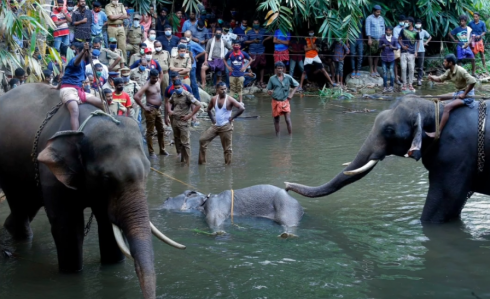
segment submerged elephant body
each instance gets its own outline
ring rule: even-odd
[[[167,198],[161,207],[162,209],[175,210],[198,210],[203,212],[206,216],[206,220],[213,232],[223,232],[223,224],[226,219],[230,218],[232,213],[234,217],[238,216],[259,217],[273,220],[283,226],[286,234],[293,233],[293,231],[298,225],[304,213],[300,204],[284,190],[271,185],[256,185],[247,188],[239,189],[233,191],[233,211],[231,210],[232,202],[232,191],[228,190],[212,195],[207,195],[194,191],[186,191],[182,194],[175,197]]]
[[[483,172],[478,171],[477,163],[479,154],[478,145],[478,118],[479,104],[475,103],[474,108],[462,107],[453,110],[439,140],[428,137],[425,132],[435,132],[435,106],[434,102],[411,96],[407,96],[397,102],[388,110],[383,111],[377,116],[372,130],[354,160],[341,172],[328,183],[317,187],[313,187],[292,183],[286,183],[286,190],[290,190],[309,197],[317,197],[329,195],[360,179],[370,172],[377,163],[389,155],[393,155],[402,157],[407,154],[417,160],[421,158],[424,165],[429,172],[429,189],[421,217],[422,222],[428,222],[439,223],[448,221],[459,217],[470,192],[477,192],[490,195],[490,185],[488,181],[490,177],[490,159],[486,159]],[[490,157],[490,121],[487,120],[485,126],[484,153],[486,157]],[[439,104],[439,119],[444,111],[443,104]],[[490,101],[485,101],[489,107]],[[486,119],[489,112],[487,108]]]
[[[56,246],[60,270],[67,272],[79,271],[83,268],[82,253],[85,221],[83,212],[85,208],[90,207],[98,224],[100,256],[103,263],[114,263],[124,259],[120,247],[133,257],[137,274],[145,298],[155,298],[155,278],[151,230],[145,191],[150,165],[145,155],[138,126],[132,119],[125,117],[114,119],[106,115],[94,116],[86,124],[82,132],[70,131],[70,115],[64,106],[46,123],[39,138],[37,156],[39,162],[39,188],[36,180],[34,164],[31,154],[36,134],[51,108],[60,102],[58,91],[42,84],[26,84],[9,92],[0,98],[0,180],[0,187],[4,190],[11,212],[5,222],[5,227],[15,239],[26,239],[32,236],[30,224],[39,209],[44,206],[51,225],[51,230]],[[84,104],[79,106],[81,124],[97,108]],[[129,243],[129,249],[115,240],[120,227]]]

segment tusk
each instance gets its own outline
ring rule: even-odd
[[[378,160],[370,160],[369,162],[360,168],[353,170],[348,171],[344,171],[344,174],[347,175],[354,175],[362,173],[366,171],[375,166],[378,162]]]
[[[350,165],[351,162],[345,162],[347,163],[343,163],[342,166],[346,166]]]
[[[131,255],[130,251],[125,242],[121,232],[120,228],[114,224],[112,224],[113,230],[114,235],[118,246],[122,252],[127,258],[132,259],[134,258]]]
[[[150,221],[151,232],[152,230],[153,235],[162,241],[169,245],[179,249],[186,249],[186,246],[178,243],[172,240],[159,231]]]

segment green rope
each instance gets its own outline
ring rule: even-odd
[[[120,124],[120,121],[118,120],[113,116],[104,112],[105,111],[100,110],[96,110],[91,113],[80,126],[78,130],[78,132],[82,132],[84,128],[90,119],[95,116],[106,116],[110,118],[114,123],[119,124]]]

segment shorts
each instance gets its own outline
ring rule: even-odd
[[[274,63],[280,62],[289,61],[289,50],[287,49],[283,51],[274,51]]]
[[[304,66],[311,64],[318,63],[316,64],[321,64],[323,68],[323,64],[321,60],[317,54],[314,58],[308,58],[306,57],[304,61]]]
[[[79,97],[78,92],[75,88],[70,87],[60,88],[60,97],[63,104],[65,104],[69,101],[76,101],[79,105],[83,103],[82,102]]]
[[[398,59],[402,58],[401,57],[401,50],[399,49],[397,50],[395,50],[393,51],[395,56],[395,60]]]
[[[474,106],[474,99],[472,98],[466,98],[462,100],[467,107],[473,108]],[[459,95],[464,93],[464,90],[462,90],[454,93],[453,96],[456,97]],[[467,95],[468,96],[473,96],[475,95],[474,90],[473,88]]]
[[[233,97],[233,94],[238,94],[240,97],[242,94],[243,89],[244,77],[243,76],[239,77],[234,77],[230,76],[229,79],[230,87],[230,91],[232,94]]]
[[[266,58],[265,54],[250,54],[251,58],[254,59],[251,64],[252,69],[253,68],[264,67],[266,66]]]
[[[371,55],[375,55],[380,54],[381,50],[379,47],[379,40],[375,39],[372,39],[372,44],[373,45],[369,46],[369,50]]]
[[[272,101],[272,113],[273,117],[277,117],[291,112],[289,100],[279,101],[278,101],[274,99]]]
[[[474,59],[474,55],[472,51],[469,47],[465,48],[462,48],[462,47],[458,45],[457,48],[457,58],[458,60],[469,59]]]
[[[476,54],[481,53],[479,52],[484,53],[484,45],[483,40],[480,39],[479,41],[473,42],[471,46],[472,48],[473,53]]]

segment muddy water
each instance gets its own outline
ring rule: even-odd
[[[209,230],[200,214],[177,213],[155,210],[167,196],[178,194],[189,188],[152,171],[147,184],[151,219],[164,233],[187,246],[187,250],[180,251],[154,241],[158,297],[173,298],[460,298],[490,298],[490,235],[490,199],[476,193],[463,210],[461,222],[423,228],[419,221],[428,185],[427,172],[420,163],[409,159],[388,157],[362,180],[326,198],[310,199],[295,195],[305,209],[305,215],[297,232],[298,238],[284,240],[276,237],[282,228],[271,221],[234,218],[237,225],[225,224],[227,235],[215,237],[197,232]],[[219,140],[215,140],[209,148],[208,166],[198,167],[197,160],[199,131],[192,134],[192,164],[190,168],[180,167],[174,155],[152,162],[154,167],[207,193],[240,188],[256,184],[267,183],[282,187],[285,180],[315,185],[325,182],[342,170],[341,164],[352,160],[368,133],[377,113],[343,114],[346,109],[374,109],[378,112],[388,107],[392,102],[357,99],[350,101],[323,101],[314,97],[298,98],[292,101],[293,138],[286,137],[285,130],[280,138],[274,138],[269,99],[264,98],[246,99],[247,115],[259,115],[259,119],[239,120],[235,123],[233,167],[224,167]],[[6,261],[0,258],[0,298],[140,298],[140,289],[131,261],[109,266],[100,266],[95,223],[84,244],[84,272],[64,276],[58,273],[55,248],[44,211],[40,211],[32,225],[35,236],[32,243],[19,245],[18,258]],[[8,216],[8,204],[0,203],[0,223]],[[208,122],[202,121],[202,127],[208,127]]]

